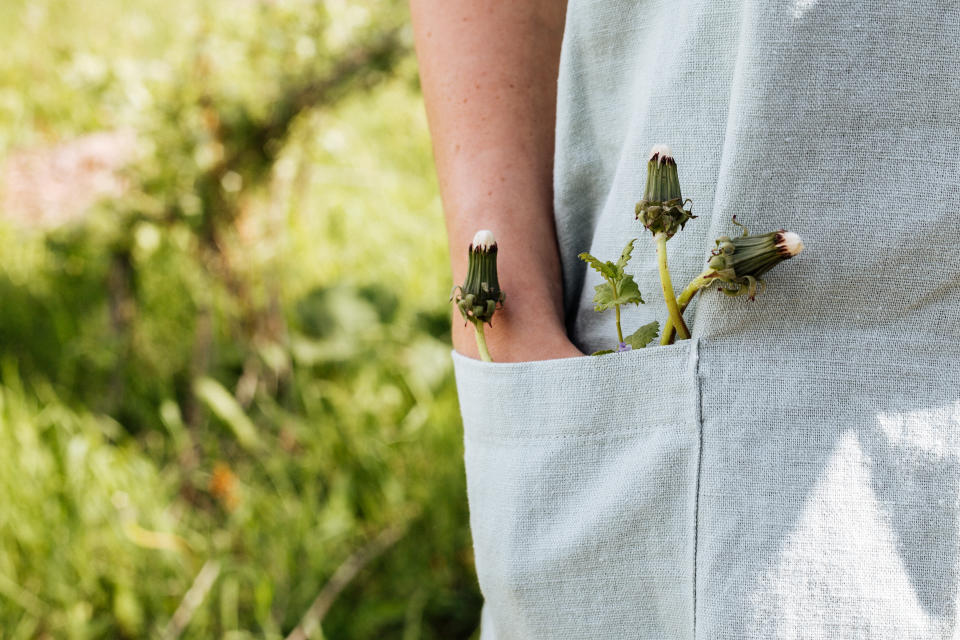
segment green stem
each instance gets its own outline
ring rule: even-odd
[[[667,253],[666,248],[667,236],[663,233],[658,233],[654,235],[657,243],[658,262],[661,281],[663,292],[669,315],[669,320],[676,328],[677,333],[680,339],[689,339],[690,335],[689,331],[684,322],[678,307],[671,280],[667,264]],[[667,344],[662,339],[660,344]]]
[[[695,278],[684,290],[677,299],[678,309],[682,317],[682,315],[694,296],[698,291],[712,282],[714,278],[704,277],[713,270],[707,269]],[[668,318],[666,325],[662,333],[661,341],[661,345],[672,344],[674,340],[674,326],[672,318]]]
[[[487,362],[493,362],[488,350],[485,339],[483,326],[482,322],[474,322],[476,341],[481,359]]]
[[[620,305],[615,305],[616,315],[616,325],[618,336],[619,343],[623,343],[624,341],[621,325],[621,318]]]

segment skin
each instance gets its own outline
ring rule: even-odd
[[[467,266],[467,248],[477,229],[492,229],[498,243],[498,276],[507,301],[485,331],[490,352],[495,361],[528,361],[584,355],[569,341],[565,331],[562,304],[562,277],[552,209],[552,181],[557,74],[566,6],[565,1],[531,0],[523,2],[501,2],[474,0],[410,1],[421,79],[446,220],[454,284],[464,282]],[[472,329],[455,311],[453,322],[453,347],[463,355],[479,357]]]

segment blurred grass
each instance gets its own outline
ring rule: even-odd
[[[131,128],[139,138],[124,197],[103,201],[75,222],[47,230],[0,222],[0,487],[0,636],[6,638],[283,637],[294,629],[336,571],[386,530],[403,534],[344,586],[314,638],[467,638],[477,626],[480,600],[471,563],[459,419],[449,360],[449,284],[443,223],[402,3],[212,0],[198,3],[107,0],[91,4],[16,0],[0,5],[0,156],[98,131]],[[286,101],[308,82],[333,77],[340,83],[307,106]],[[214,578],[195,608],[184,612],[184,597],[205,565]],[[399,43],[363,58],[373,47],[400,26]],[[344,59],[364,62],[342,78]]]

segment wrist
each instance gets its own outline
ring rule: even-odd
[[[542,360],[585,355],[571,343],[562,324],[542,316],[524,319],[522,314],[502,314],[498,311],[493,320],[493,326],[484,325],[485,339],[491,356],[495,362],[512,362]],[[452,336],[454,349],[463,355],[474,358],[479,358],[474,326],[470,323],[465,323],[458,313],[454,315],[452,329]]]

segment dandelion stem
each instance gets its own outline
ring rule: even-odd
[[[666,247],[667,235],[661,232],[654,235],[657,247],[659,271],[663,292],[669,315],[669,322],[673,324],[680,339],[690,339],[689,331],[683,320],[674,292],[667,264],[667,254]],[[661,344],[666,344],[662,339]]]
[[[677,299],[678,312],[682,315],[694,296],[699,290],[708,285],[714,278],[705,276],[713,271],[708,268],[690,282]],[[666,325],[662,333],[661,341],[661,345],[673,344],[675,337],[675,329],[672,318],[668,318]]]
[[[493,362],[488,350],[485,339],[483,326],[483,322],[474,322],[476,341],[481,359],[487,362]]]

